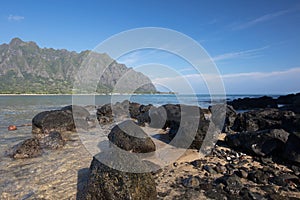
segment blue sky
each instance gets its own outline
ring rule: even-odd
[[[162,27],[172,29],[187,35],[202,45],[217,65],[223,79],[227,93],[253,93],[268,94],[300,92],[300,1],[281,0],[267,1],[203,1],[199,0],[191,1],[162,0],[142,1],[133,0],[129,1],[64,1],[52,0],[34,1],[30,0],[24,1],[11,1],[1,1],[0,14],[0,43],[8,43],[14,36],[26,41],[35,41],[39,46],[52,48],[73,50],[78,52],[88,49],[92,49],[98,44],[109,37],[120,32],[135,28],[146,27]],[[134,52],[117,60],[139,70],[139,65],[154,62],[171,66],[190,81],[196,92],[206,92],[199,86],[203,84],[197,75],[187,63],[163,52],[155,52],[149,51]],[[149,74],[155,82],[162,82],[167,85],[178,85],[177,91],[181,91],[176,76],[171,77],[167,74],[162,77],[155,74]],[[140,70],[145,73],[152,70]]]

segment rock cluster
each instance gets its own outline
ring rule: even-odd
[[[62,138],[62,133],[65,133],[67,131],[73,131],[73,132],[77,129],[88,129],[90,126],[89,122],[93,120],[89,118],[90,114],[84,107],[74,105],[70,105],[63,108],[61,110],[45,111],[38,114],[32,119],[32,130],[33,138],[28,139],[14,146],[9,155],[14,158],[29,158],[36,157],[41,155],[44,149],[56,150],[64,147],[66,138]]]
[[[101,199],[105,200],[109,199],[113,200],[132,199],[157,199],[156,184],[150,172],[144,172],[149,166],[133,153],[150,153],[155,151],[155,144],[147,134],[131,120],[128,120],[116,125],[111,131],[108,136],[109,141],[114,145],[110,149],[100,153],[95,156],[94,157],[90,167],[89,177],[86,195],[86,199]]]

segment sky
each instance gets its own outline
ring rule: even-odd
[[[21,1],[9,0],[1,1],[0,14],[0,43],[8,43],[13,37],[18,37],[25,41],[34,41],[41,47],[60,49],[65,49],[78,52],[89,49],[94,49],[97,45],[113,35],[132,29],[147,27],[159,27],[174,30],[183,34],[195,41],[205,50],[215,64],[223,81],[226,94],[282,94],[300,92],[300,0],[270,0],[260,1],[255,0],[233,1],[210,0],[206,1],[198,0],[125,0],[71,1],[51,0],[35,1],[31,0]],[[144,73],[160,88],[167,88],[184,93],[186,85],[181,83],[182,79],[187,81],[196,93],[208,93],[207,83],[191,64],[180,58],[167,52],[149,49],[147,50],[135,51],[121,57],[117,61]],[[157,63],[169,67],[152,66],[148,63]]]

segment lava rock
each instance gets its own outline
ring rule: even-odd
[[[216,104],[218,105],[209,106],[209,110],[212,114],[211,119],[214,124],[223,132],[229,133],[232,132],[231,127],[232,127],[237,116],[237,113],[232,106],[228,105],[220,104]]]
[[[300,150],[299,146],[300,142],[300,138],[299,134],[295,134],[291,133],[289,136],[285,146],[285,148],[283,153],[283,157],[290,161],[300,164]]]
[[[134,119],[137,119],[140,114],[140,108],[141,104],[133,102],[130,102],[129,105],[129,109],[128,107],[129,111],[130,117]]]
[[[75,124],[74,122],[72,113],[67,110],[54,110],[52,111],[45,111],[38,114],[32,119],[32,133],[37,135],[41,134],[43,135],[48,134],[52,131],[64,132],[65,131],[75,131]]]
[[[82,106],[72,105],[68,105],[70,106],[66,106],[61,109],[63,111],[68,111],[74,115],[72,116],[76,119],[82,119],[86,120],[90,115],[89,111],[83,107]]]
[[[294,113],[291,111],[283,111],[276,109],[264,109],[262,110],[258,110],[241,113],[238,114],[231,129],[237,132],[250,131],[256,131],[270,129],[283,129],[287,131],[292,131],[296,128],[295,123],[296,118]]]
[[[12,158],[18,159],[31,158],[40,156],[42,153],[42,151],[39,140],[35,138],[31,138],[21,142],[13,147],[13,151],[11,155]]]
[[[238,194],[241,189],[243,186],[239,177],[234,174],[235,175],[226,175],[221,177],[216,180],[216,183],[219,184],[221,183],[225,185],[225,186],[224,190],[230,194]]]
[[[291,182],[299,184],[300,182],[299,183],[299,178],[297,176],[288,174],[283,174],[281,175],[269,178],[269,180],[270,182],[282,187],[289,186],[287,185]]]
[[[217,174],[217,172],[213,169],[214,168],[208,165],[204,165],[206,166],[202,166],[204,167],[202,168],[211,174]]]
[[[265,96],[257,98],[245,98],[241,99],[241,98],[233,100],[234,101],[228,102],[228,106],[229,105],[233,106],[234,109],[239,110],[247,110],[261,108],[278,108],[277,101],[271,97]]]
[[[109,140],[115,145],[122,149],[127,151],[131,151],[137,153],[145,153],[154,152],[156,149],[155,145],[151,138],[138,126],[132,121],[131,120],[127,120],[115,126],[111,131],[108,136]]]
[[[196,168],[200,168],[202,165],[202,160],[198,159],[199,160],[195,160],[190,163],[192,165]]]
[[[285,147],[285,145],[288,140],[290,134],[282,129],[274,129],[270,130],[261,131],[253,132],[244,132],[225,136],[225,140],[228,146],[235,149],[244,151],[248,153],[256,155],[261,156],[271,155],[276,152],[282,152]]]
[[[185,179],[184,178],[182,182],[183,186],[190,188],[195,188],[199,186],[200,184],[200,180],[198,179],[201,179],[197,176],[193,176],[189,177]]]
[[[111,104],[106,104],[97,109],[96,116],[97,114],[97,118],[100,124],[107,124],[113,122],[113,117],[112,108]]]
[[[89,178],[87,186],[86,199],[112,200],[135,199],[157,199],[157,195],[156,186],[155,182],[150,173],[146,172],[142,173],[140,170],[146,169],[147,167],[143,162],[133,155],[124,154],[120,151],[114,150],[112,151],[98,154],[94,157],[90,167]],[[126,172],[126,170],[121,170],[125,168],[129,168],[132,170],[136,169],[136,173],[132,172]]]
[[[259,170],[255,170],[249,173],[248,175],[248,179],[256,183],[260,184],[264,184],[268,183],[269,174],[268,174],[263,171],[258,169]]]
[[[280,104],[293,104],[293,103],[296,99],[300,98],[300,93],[296,93],[298,94],[291,94],[280,96],[277,98],[277,103]]]
[[[55,150],[56,149],[61,149],[64,145],[65,143],[60,133],[53,131],[55,132],[51,132],[45,137],[40,139],[41,146],[44,148],[49,149]]]

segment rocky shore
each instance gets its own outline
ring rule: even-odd
[[[20,143],[8,150],[7,155],[15,159],[37,159],[46,153],[51,154],[73,149],[68,147],[79,133],[84,134],[88,138],[99,126],[104,130],[105,148],[96,155],[81,158],[77,149],[73,153],[75,158],[85,160],[81,165],[83,172],[78,174],[76,191],[60,198],[75,199],[74,192],[77,199],[300,199],[300,109],[300,93],[282,96],[276,99],[269,97],[237,99],[224,105],[215,105],[205,109],[194,106],[167,104],[158,107],[126,101],[112,105],[108,104],[97,107],[68,106],[59,110],[47,111],[37,114],[32,121],[32,137]],[[30,195],[30,198],[56,199],[50,195],[41,197],[38,192]],[[1,193],[1,199],[9,199],[9,194]],[[181,152],[180,157],[173,156],[177,152]],[[80,149],[85,144],[80,137],[82,143]],[[64,190],[63,185],[59,190]]]

